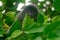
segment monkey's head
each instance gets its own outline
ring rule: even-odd
[[[37,21],[38,12],[38,8],[34,5],[29,5],[24,7],[22,12],[19,13],[18,19],[22,22],[25,16],[25,14],[26,14],[32,18],[35,20],[33,21]]]

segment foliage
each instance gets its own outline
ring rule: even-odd
[[[16,10],[18,5],[20,2],[25,3],[25,0],[1,0],[0,1],[4,2],[3,3],[2,7],[1,5],[0,8],[0,40],[60,40],[60,5],[59,7],[60,3],[59,4],[60,0],[53,0],[55,1],[51,0],[45,0],[41,2],[38,2],[38,0],[32,0],[32,4],[33,3],[38,6],[36,7],[40,9],[38,10],[39,12],[37,17],[37,21],[35,23],[34,19],[30,18],[31,17],[26,14],[23,20],[22,25],[21,24],[20,20],[18,20],[17,13],[18,15],[18,11]],[[47,4],[46,1],[49,1],[50,3],[51,4]],[[56,9],[54,10],[50,9],[53,7]],[[16,5],[13,5],[14,2],[16,2]],[[5,12],[4,13],[1,11],[5,10]],[[40,3],[40,5],[38,5],[36,4]],[[43,6],[44,5],[46,6]],[[44,9],[46,10],[43,10]]]

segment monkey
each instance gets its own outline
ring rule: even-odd
[[[35,22],[37,21],[37,17],[39,12],[38,13],[38,8],[34,5],[27,5],[29,6],[25,6],[22,11],[23,12],[19,12],[18,14],[18,16],[19,14],[18,19],[21,23],[21,25],[25,16],[25,14],[26,14],[32,18],[33,18]]]
[[[18,13],[17,13],[16,17],[17,16],[16,18],[20,21],[17,22],[20,22],[20,27],[21,25],[20,29],[23,30],[22,27],[22,23],[25,16],[25,14],[26,14],[32,18],[32,20],[33,18],[36,23],[37,21],[37,17],[39,12],[37,7],[34,5],[27,5],[29,6],[24,6],[22,11]],[[8,33],[11,33],[8,31],[11,31],[11,28],[14,26],[11,26],[7,31],[7,33],[9,35],[4,37],[7,37],[11,35],[9,34]],[[13,23],[12,24],[12,25],[15,24],[15,19]]]

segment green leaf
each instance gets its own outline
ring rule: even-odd
[[[15,15],[16,13],[11,11],[10,11],[6,13],[6,16],[9,16],[13,21],[15,17]]]
[[[60,12],[60,5],[59,7],[60,3],[60,0],[54,0],[54,7],[56,11]]]
[[[40,37],[38,37],[33,40],[42,40],[42,38]]]
[[[23,29],[25,30],[29,29],[27,28],[34,23],[34,20],[32,19],[27,15],[26,15],[23,21],[22,26]]]
[[[9,37],[14,31],[18,30],[22,30],[21,29],[20,21],[17,19],[15,19],[15,20],[11,26],[11,28],[9,30]]]
[[[48,33],[48,38],[55,38],[59,36],[55,33],[50,33],[49,35]]]
[[[11,34],[12,35],[5,39],[7,40],[17,40],[19,36],[23,33],[22,31],[18,30],[15,31]],[[17,39],[16,39],[16,38],[17,38]]]
[[[3,37],[3,34],[4,32],[1,24],[0,27],[0,37]]]
[[[1,12],[0,14],[0,37],[3,37],[3,32],[4,34],[3,27],[3,21],[2,20],[3,16]]]
[[[29,39],[33,40],[37,38],[38,37],[42,36],[43,33],[41,31],[40,33],[36,32],[37,33],[32,33],[25,35],[28,36]]]
[[[43,32],[44,28],[44,26],[42,25],[40,26],[36,23],[34,23],[27,28],[29,29],[24,32],[29,33],[34,33],[39,32]]]
[[[2,20],[3,16],[3,15],[0,11],[0,20]]]
[[[6,19],[5,23],[9,25],[10,27],[11,25],[15,19],[15,12],[10,12],[12,11],[6,13],[6,18],[4,19]]]
[[[44,24],[47,24],[48,20],[48,16],[44,16]]]
[[[52,38],[52,35],[53,37],[53,38],[59,36],[54,32],[59,28],[60,28],[59,24],[60,26],[60,21],[56,21],[56,22],[51,23],[47,25],[46,26],[43,32],[44,32],[44,34],[48,37]],[[53,34],[54,34],[55,35],[53,35]]]
[[[47,39],[48,40],[60,40],[60,37],[55,38]]]
[[[13,32],[10,37],[13,39],[21,35],[23,33],[21,32],[23,31],[17,30]]]
[[[52,20],[53,22],[58,21],[60,20],[60,15],[53,17]]]
[[[37,22],[43,24],[44,22],[44,16],[43,15],[39,13],[37,18]]]
[[[60,36],[60,24],[58,28],[55,29],[57,30],[53,31],[58,35],[59,38]]]
[[[46,26],[44,30],[44,33],[48,34],[55,31],[59,26],[60,25],[60,21],[56,21],[56,22],[51,23],[47,25]]]

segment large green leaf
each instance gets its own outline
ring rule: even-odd
[[[34,23],[34,20],[32,19],[27,15],[26,15],[23,21],[22,26],[23,29],[25,30],[29,29],[27,28]]]
[[[33,40],[37,38],[37,37],[41,37],[43,33],[41,31],[40,33],[36,32],[37,33],[32,33],[25,35],[28,36],[29,39]]]
[[[15,30],[17,31],[14,31],[10,37],[13,39],[21,35],[22,33],[23,32],[19,30]]]
[[[55,32],[58,28],[60,28],[60,21],[57,21],[49,24],[45,27],[44,31],[43,31],[45,35],[49,37],[49,35],[51,35],[50,37],[52,37],[52,34],[54,38],[56,35]],[[54,35],[53,34],[54,34]],[[58,35],[57,36],[58,36]]]
[[[55,38],[59,36],[55,33],[50,33],[49,35],[48,33],[48,38]]]
[[[17,30],[15,31],[11,34],[12,35],[5,39],[8,40],[13,40],[18,37],[23,33],[21,32],[23,31]]]
[[[39,32],[43,32],[44,28],[43,26],[39,26],[35,23],[33,24],[30,26],[29,25],[29,29],[25,31],[27,32],[25,33],[34,33]]]
[[[31,33],[42,32],[44,28],[42,24],[40,27],[39,23],[34,22],[33,18],[32,20],[28,15],[26,15],[23,21],[23,22],[22,26],[26,33]]]
[[[58,28],[60,24],[60,21],[56,21],[56,22],[51,23],[46,26],[44,30],[44,33],[48,34],[52,32],[55,32],[53,31],[57,29],[55,28]]]

